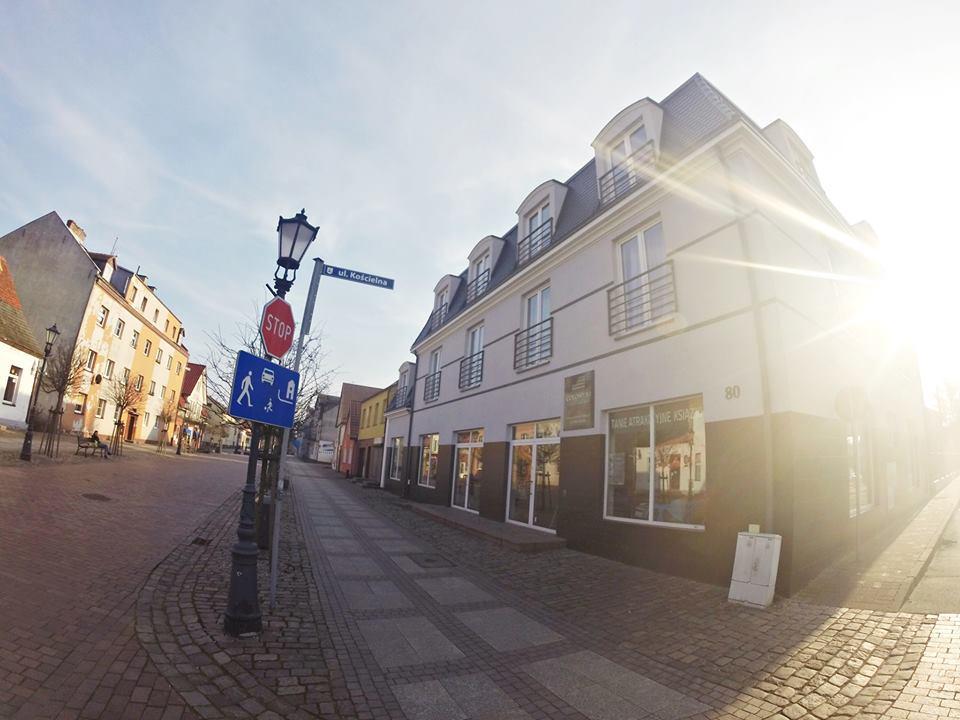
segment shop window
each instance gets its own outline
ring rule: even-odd
[[[608,416],[608,452],[604,518],[637,522],[682,526],[703,527],[705,523],[706,481],[705,431],[701,396],[681,400],[640,406],[610,412]]]
[[[479,511],[479,501],[483,471],[483,445],[484,433],[482,429],[458,432],[456,436],[452,505],[466,510]]]
[[[437,469],[439,445],[439,434],[431,434],[421,436],[421,442],[422,452],[420,473],[418,481],[418,484],[425,487],[436,488]]]
[[[846,439],[848,478],[849,514],[851,518],[863,513],[872,508],[874,500],[874,476],[871,457],[869,437],[863,428],[858,431],[849,427]]]

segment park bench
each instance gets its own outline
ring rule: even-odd
[[[82,434],[78,434],[77,437],[78,446],[75,455],[80,453],[82,449],[85,457],[88,456],[88,451],[93,451],[94,454],[99,451],[101,457],[105,457],[105,450],[99,447],[96,441],[91,438],[85,438]]]

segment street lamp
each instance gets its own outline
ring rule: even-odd
[[[304,209],[292,218],[286,219],[281,216],[277,225],[278,237],[278,252],[277,267],[274,278],[274,285],[280,297],[284,297],[291,288],[301,261],[307,250],[314,240],[319,229],[309,224]]]
[[[32,453],[32,428],[36,405],[43,376],[45,372],[45,366],[48,358],[51,353],[53,345],[60,333],[55,324],[45,330],[45,341],[43,358],[39,372],[36,376],[26,419],[27,427],[20,456],[20,460],[31,461]]]
[[[255,514],[256,478],[261,442],[261,424],[252,422],[249,458],[237,534],[238,542],[233,546],[229,593],[223,624],[224,631],[233,637],[260,632],[263,627],[259,608],[257,570],[258,547],[255,541]],[[278,250],[277,267],[274,277],[274,286],[279,297],[283,298],[291,288],[301,261],[317,234],[318,229],[307,222],[305,209],[292,218],[285,219],[281,216],[278,223]]]

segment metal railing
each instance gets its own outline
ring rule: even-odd
[[[552,228],[553,220],[550,218],[535,228],[525,237],[519,242],[517,248],[519,265],[525,264],[549,247],[552,241]]]
[[[429,331],[432,331],[440,326],[446,320],[448,307],[448,303],[444,303],[434,309],[429,318]]]
[[[614,335],[650,324],[676,311],[676,294],[673,261],[669,261],[638,275],[608,290],[608,312],[609,334]]]
[[[425,376],[424,385],[424,391],[423,398],[425,402],[430,402],[436,400],[439,396],[441,376],[441,371],[436,372]]]
[[[642,146],[623,161],[600,177],[598,181],[600,200],[601,204],[605,204],[617,199],[649,179],[649,171],[652,167],[655,159],[653,141],[649,140]]]
[[[409,407],[412,396],[411,388],[408,385],[399,387],[387,406],[387,412],[393,411],[402,408]]]
[[[490,270],[487,269],[477,275],[477,277],[467,284],[466,290],[467,304],[471,303],[486,292],[489,284],[490,274]]]
[[[467,389],[475,387],[482,382],[483,372],[483,359],[484,353],[482,350],[461,360],[459,374],[459,389]]]
[[[514,368],[520,370],[544,363],[552,356],[552,334],[553,318],[551,317],[545,320],[517,333],[515,337],[515,345]]]

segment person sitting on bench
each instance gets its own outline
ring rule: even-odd
[[[92,442],[96,443],[97,447],[100,451],[110,457],[111,452],[107,444],[102,442],[96,430],[95,429],[91,437]]]

